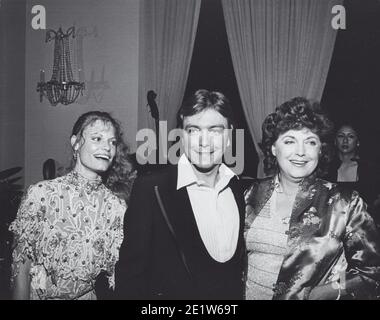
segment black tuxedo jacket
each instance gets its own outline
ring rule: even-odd
[[[244,213],[245,207],[242,187],[237,177],[231,179],[229,185],[234,195],[240,213],[240,225],[238,242],[235,254],[229,261],[222,263],[215,261],[207,252],[199,233],[186,188],[176,190],[178,166],[170,166],[164,170],[137,178],[134,184],[129,205],[124,221],[124,240],[121,248],[119,261],[116,266],[116,297],[120,299],[242,299],[244,290],[242,277],[245,248],[243,236]]]

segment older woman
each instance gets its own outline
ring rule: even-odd
[[[356,191],[342,189],[331,183],[318,178],[318,173],[324,170],[327,162],[327,142],[332,126],[316,105],[303,98],[294,98],[278,107],[275,112],[269,115],[263,123],[263,137],[261,146],[265,156],[264,164],[267,170],[271,170],[274,175],[254,183],[245,193],[246,205],[246,238],[248,253],[248,262],[246,292],[246,299],[338,299],[344,296],[359,298],[377,298],[380,278],[380,249],[379,238],[372,219],[366,211],[366,205]]]
[[[96,277],[102,272],[107,274],[110,287],[114,287],[114,272],[115,264],[118,259],[120,245],[123,239],[123,218],[126,208],[126,203],[121,194],[129,190],[130,166],[125,152],[126,148],[123,142],[119,125],[108,113],[93,111],[81,115],[74,125],[71,136],[71,142],[73,153],[73,169],[67,174],[56,179],[43,181],[30,186],[22,202],[15,221],[11,224],[10,229],[15,234],[15,247],[13,252],[12,279],[14,299],[97,299],[94,288]]]

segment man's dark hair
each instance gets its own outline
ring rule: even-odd
[[[208,109],[214,110],[220,113],[224,117],[228,120],[229,127],[234,126],[234,121],[232,108],[230,103],[228,99],[222,93],[215,91],[210,91],[203,89],[198,90],[184,101],[179,110],[177,114],[177,127],[183,128],[183,123],[184,117],[191,116],[202,112]]]

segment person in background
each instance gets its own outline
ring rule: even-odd
[[[379,202],[380,188],[380,170],[373,162],[366,160],[359,155],[360,142],[357,130],[350,124],[347,123],[340,126],[336,132],[335,137],[335,156],[329,168],[327,179],[333,182],[337,182],[341,184],[345,184],[358,191],[368,205],[368,212],[378,221],[380,217],[377,212],[380,206],[377,202]]]
[[[120,126],[107,112],[91,111],[80,116],[74,125],[71,136],[71,144],[73,153],[72,168],[66,175],[50,180],[41,181],[29,187],[20,206],[17,216],[9,228],[14,234],[14,245],[11,283],[14,299],[96,299],[95,284],[97,276],[101,273],[105,273],[109,281],[109,286],[114,288],[114,268],[119,255],[119,248],[123,239],[123,219],[127,204],[122,197],[130,187],[132,175]]]
[[[379,297],[380,271],[380,246],[379,237],[372,218],[367,211],[367,206],[358,193],[319,178],[326,170],[329,158],[329,149],[328,142],[332,132],[332,125],[317,104],[313,104],[305,98],[297,97],[280,105],[275,111],[265,118],[262,128],[262,140],[261,147],[265,156],[264,165],[266,169],[275,172],[272,176],[255,181],[245,194],[246,208],[246,224],[245,233],[248,256],[246,276],[246,299],[300,299],[321,300],[346,298],[375,299]]]
[[[183,133],[182,140],[184,151],[177,164],[160,171],[138,177],[134,183],[129,207],[125,215],[126,235],[120,251],[120,258],[116,268],[116,294],[119,299],[243,299],[243,260],[245,255],[243,234],[244,212],[243,189],[235,174],[221,160],[230,141],[227,129],[232,128],[232,109],[229,102],[222,93],[198,90],[185,101],[178,112],[178,120]]]

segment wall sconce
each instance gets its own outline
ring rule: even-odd
[[[40,94],[40,101],[41,103],[44,95],[47,98],[52,106],[56,106],[59,103],[66,105],[73,103],[78,98],[79,94],[83,95],[83,91],[85,87],[84,82],[79,82],[74,80],[71,64],[70,50],[69,45],[69,38],[71,34],[75,39],[75,27],[73,26],[64,33],[60,27],[58,31],[50,30],[46,31],[46,38],[45,43],[54,40],[54,52],[53,73],[50,81],[45,82],[45,74],[44,70],[40,70],[40,81],[37,85],[37,90]]]

